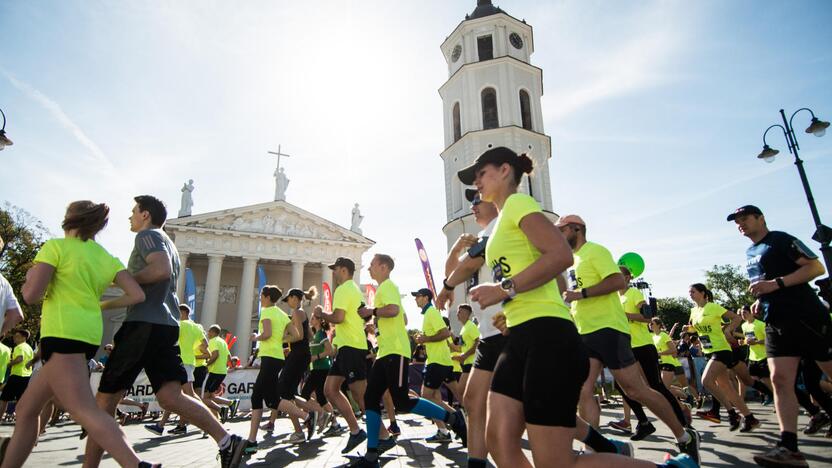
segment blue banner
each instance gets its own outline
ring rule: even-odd
[[[257,296],[258,314],[258,318],[259,320],[261,307],[260,298],[260,292],[266,284],[266,275],[264,269],[262,265],[258,265],[257,270],[258,282],[258,286],[257,290],[258,292]]]
[[[191,268],[186,268],[185,273],[185,283],[184,298],[186,303],[191,309],[189,317],[191,320],[196,321],[196,286],[193,274]]]

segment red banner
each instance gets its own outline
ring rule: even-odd
[[[367,307],[371,307],[370,308],[374,306],[374,301],[376,292],[376,288],[373,286],[368,284],[366,287],[367,301]]]
[[[328,283],[324,282],[322,286],[323,292],[323,307],[324,311],[328,312],[332,312],[332,293],[330,287]]]

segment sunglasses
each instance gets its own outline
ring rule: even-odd
[[[482,201],[478,194],[477,196],[475,196],[471,203],[471,206],[477,206],[482,203]]]

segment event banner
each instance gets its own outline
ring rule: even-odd
[[[324,282],[322,285],[323,291],[323,308],[325,312],[332,312],[332,293],[330,287],[328,283]]]
[[[436,298],[436,292],[434,284],[433,276],[427,254],[425,249],[420,239],[416,238],[415,241],[417,249],[423,270],[426,280],[427,286]]]

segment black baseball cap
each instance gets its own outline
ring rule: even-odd
[[[302,300],[305,294],[304,291],[298,288],[291,288],[282,299],[282,302],[288,302],[288,298],[292,296],[294,296]]]
[[[745,205],[738,208],[732,213],[727,216],[727,221],[732,221],[741,216],[748,215],[763,215],[762,211],[757,207],[753,205]]]
[[[338,257],[334,263],[328,266],[329,269],[333,270],[338,267],[346,267],[351,271],[355,271],[355,266],[354,262],[350,258],[344,257]]]
[[[500,165],[504,163],[515,165],[518,157],[517,153],[510,149],[505,147],[497,147],[488,150],[479,156],[473,164],[458,171],[457,175],[461,182],[466,185],[473,185],[476,176],[476,172],[486,164]]]
[[[465,192],[465,197],[468,201],[472,203],[477,199],[479,194],[477,189],[466,189]]]
[[[433,299],[433,295],[432,291],[428,288],[422,288],[417,291],[413,292],[411,292],[411,295],[415,297],[418,296],[426,296],[431,300]]]

